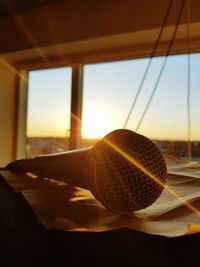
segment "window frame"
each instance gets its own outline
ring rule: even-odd
[[[48,47],[47,49],[47,54],[44,47],[43,51],[47,56],[45,59],[37,56],[31,59],[29,50],[28,54],[28,59],[16,61],[14,65],[19,72],[26,75],[29,71],[36,70],[60,67],[72,67],[71,107],[70,130],[70,149],[75,149],[79,147],[81,136],[82,104],[83,90],[83,65],[88,64],[137,59],[147,58],[151,56],[152,51],[155,40],[154,40],[160,29],[156,29],[146,30],[139,32],[127,33],[120,35],[97,38],[96,40],[85,40],[74,43],[74,46],[70,42],[69,46],[65,45],[64,50],[65,52],[61,55],[52,54],[51,49],[49,50],[51,55],[48,57]],[[14,139],[15,154],[16,158],[20,158],[26,156],[26,124],[27,102],[27,97],[28,83],[22,82],[22,75],[19,74],[17,84],[19,85],[15,99],[16,103],[15,126],[15,141]],[[194,37],[190,41],[190,51],[188,51],[186,34],[187,24],[179,25],[180,32],[172,48],[170,55],[174,55],[200,52],[199,39]],[[173,27],[170,26],[165,28],[165,38],[160,43],[159,47],[154,56],[164,56],[168,48],[170,38]],[[196,27],[200,24],[195,23],[191,24],[191,29]]]

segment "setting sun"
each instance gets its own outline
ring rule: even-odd
[[[105,105],[104,103],[88,103],[84,110],[83,115],[82,136],[85,138],[99,138],[103,136],[112,130],[119,125],[119,119],[114,108],[115,107]]]

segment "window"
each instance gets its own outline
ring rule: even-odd
[[[153,58],[151,66],[128,123],[127,128],[134,130],[138,127],[138,132],[156,141],[162,150],[167,153],[172,153],[184,157],[187,153],[188,123],[187,98],[187,55],[176,55],[168,58],[163,72],[155,93],[145,114],[142,121],[141,119],[156,83],[160,71],[165,58],[161,57]],[[92,144],[96,142],[100,137],[117,128],[123,128],[126,119],[131,106],[136,95],[149,60],[150,59],[141,59],[95,64],[89,64],[84,66],[83,115],[82,128],[83,146],[85,138]],[[200,129],[198,126],[200,123],[200,108],[198,104],[200,97],[200,90],[198,90],[199,78],[199,70],[200,54],[191,54],[191,91],[190,96],[191,108],[191,138],[195,156],[200,156],[200,145],[198,140],[200,139]]]
[[[147,75],[128,122],[127,127],[132,130],[136,130],[140,133],[154,140],[159,145],[163,152],[170,153],[183,157],[187,156],[188,124],[188,111],[187,80],[188,74],[187,55],[177,55],[168,57],[164,70],[158,83],[157,82],[165,57],[159,57],[153,58],[150,69]],[[81,136],[82,134],[81,146],[84,147],[95,144],[97,140],[113,130],[123,128],[132,104],[136,96],[148,63],[150,58],[91,64],[83,65],[82,129]],[[29,73],[27,141],[27,146],[28,156],[31,157],[39,154],[52,153],[63,151],[69,149],[70,123],[70,112],[72,73],[72,68],[58,68],[48,70],[32,71]],[[200,157],[200,129],[198,126],[200,123],[200,107],[198,103],[200,96],[200,91],[198,87],[200,77],[199,72],[200,54],[191,54],[191,79],[190,98],[191,132],[192,147],[193,157]],[[156,84],[158,85],[153,96],[151,96]]]
[[[27,156],[32,157],[40,154],[44,154],[60,152],[68,149],[70,130],[70,113],[71,91],[71,68],[59,68],[44,70],[30,71],[29,74],[28,99],[27,118]]]

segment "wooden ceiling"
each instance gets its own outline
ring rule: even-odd
[[[51,4],[55,2],[59,2],[59,0],[1,0],[0,3],[0,15],[1,19],[3,17],[9,16],[13,14],[13,12],[17,12],[18,13],[27,11],[32,9],[37,8],[42,6]]]
[[[111,41],[113,36],[122,36],[122,38],[118,37],[118,41],[119,45],[125,41],[124,36],[128,40],[127,34],[131,34],[149,30],[149,35],[147,39],[151,37],[151,30],[160,28],[167,10],[170,0],[104,0],[99,1],[93,0],[0,0],[0,56],[8,53],[33,49],[39,54],[41,54],[40,49],[44,47],[51,47],[78,42],[93,40],[93,45],[97,46],[98,38],[109,38],[109,44],[112,49]],[[190,22],[195,23],[200,21],[200,0],[190,0]],[[173,5],[166,26],[173,26],[176,22],[177,16],[182,0],[173,0]],[[180,24],[187,23],[187,0],[186,1]],[[134,42],[138,44],[137,35]],[[200,34],[200,30],[195,29],[196,32]],[[116,46],[116,40],[112,42]]]

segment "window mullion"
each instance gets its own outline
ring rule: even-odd
[[[72,84],[71,105],[71,111],[70,134],[69,149],[75,149],[79,147],[80,147],[81,137],[81,130],[82,110],[82,98],[83,92],[82,94],[83,88],[83,65],[79,63],[72,65]]]

